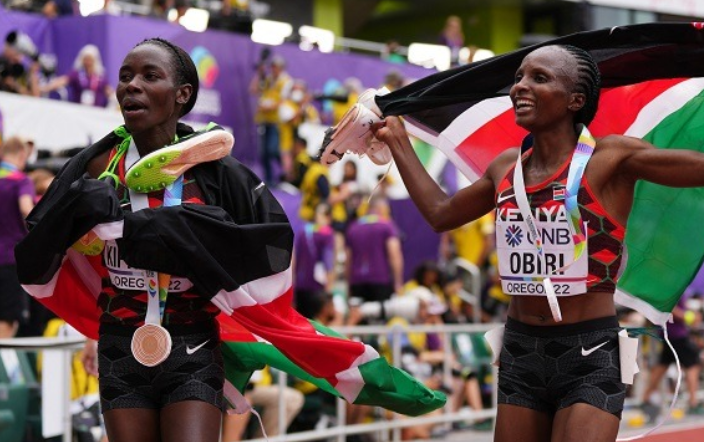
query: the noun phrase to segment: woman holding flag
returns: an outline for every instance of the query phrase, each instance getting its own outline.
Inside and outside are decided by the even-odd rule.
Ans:
[[[156,236],[147,225],[157,217],[173,219],[184,215],[176,213],[191,207],[197,212],[205,209],[210,196],[203,191],[211,171],[188,171],[196,158],[205,165],[229,154],[233,136],[216,127],[199,134],[177,121],[194,107],[198,91],[198,78],[196,68],[184,50],[163,39],[150,39],[138,44],[127,56],[121,66],[116,94],[126,123],[72,160],[46,195],[46,203],[30,216],[30,223],[43,218],[46,227],[64,225],[67,235],[56,237],[60,253],[67,242],[80,235],[68,255],[77,268],[96,269],[101,276],[92,308],[99,308],[97,369],[99,376],[101,405],[109,441],[218,441],[223,406],[224,371],[216,316],[220,310],[200,294],[201,289],[174,267],[173,259],[153,245]],[[50,256],[51,249],[35,250],[31,241],[18,248],[18,257],[32,251],[35,255]],[[183,234],[172,220],[160,223],[166,237]],[[156,177],[152,172],[158,163],[166,164],[179,174]],[[145,255],[144,263],[132,264],[133,254]],[[89,340],[85,357],[95,355]],[[39,226],[34,231],[35,240],[42,240]],[[139,269],[169,270],[173,275]],[[20,273],[31,273],[29,262]],[[87,367],[96,368],[95,360],[89,361]],[[143,220],[129,219],[141,215]],[[103,227],[90,229],[96,223]]]
[[[495,441],[512,441],[519,435],[522,441],[615,441],[625,396],[624,380],[633,368],[632,361],[622,366],[619,357],[619,325],[615,315],[614,290],[624,256],[625,228],[633,202],[636,182],[643,180],[671,187],[704,187],[704,155],[693,151],[656,149],[653,145],[636,138],[613,135],[594,140],[587,128],[596,114],[600,91],[600,71],[589,53],[574,46],[543,46],[529,53],[520,64],[510,93],[517,125],[531,132],[520,148],[508,149],[496,157],[481,178],[449,197],[427,173],[411,147],[404,125],[397,117],[388,117],[372,126],[374,137],[388,146],[412,199],[434,231],[447,231],[474,220],[491,211],[496,211],[499,267],[504,292],[513,295],[500,349],[499,400]]]
[[[110,442],[218,442],[222,413],[227,403],[239,414],[251,409],[241,394],[252,372],[267,364],[291,373],[353,403],[379,405],[404,414],[416,415],[442,407],[446,398],[390,365],[370,347],[344,338],[305,319],[292,308],[291,257],[294,236],[284,211],[261,180],[229,154],[234,141],[231,135],[212,123],[199,133],[178,121],[195,107],[199,83],[196,67],[187,52],[169,41],[153,37],[138,44],[127,54],[120,69],[116,92],[125,124],[70,160],[27,219],[30,233],[15,249],[19,280],[28,292],[90,339],[98,339],[97,354],[101,405]]]

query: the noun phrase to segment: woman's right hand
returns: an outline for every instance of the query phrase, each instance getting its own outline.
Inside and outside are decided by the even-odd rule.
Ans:
[[[81,357],[81,361],[85,369],[88,374],[94,376],[98,377],[97,350],[97,340],[88,339],[85,344]]]
[[[399,117],[389,116],[382,121],[372,125],[371,129],[375,137],[380,141],[384,142],[392,149],[400,147],[399,144],[405,143],[410,146],[410,141],[404,125]]]

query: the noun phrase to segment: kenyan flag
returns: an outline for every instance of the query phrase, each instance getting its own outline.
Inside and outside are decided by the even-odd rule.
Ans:
[[[508,94],[516,71],[525,55],[539,46],[555,44],[569,44],[588,50],[597,62],[602,76],[602,94],[597,115],[589,129],[596,138],[610,134],[622,134],[640,137],[661,148],[681,148],[704,151],[704,110],[702,99],[704,76],[704,34],[701,23],[658,23],[621,27],[578,33],[427,77],[389,94],[375,98],[384,115],[406,115],[410,133],[439,148],[471,181],[480,176],[497,154],[507,148],[519,146],[526,132],[514,124],[514,115]],[[638,310],[655,323],[663,325],[683,291],[697,273],[704,258],[704,232],[700,227],[704,214],[704,189],[677,189],[642,182],[637,185],[634,204],[627,227],[627,264],[618,283],[616,301]]]
[[[238,390],[243,391],[253,371],[268,365],[298,378],[309,382],[329,393],[345,399],[350,403],[370,405],[379,405],[399,413],[412,416],[422,415],[443,406],[446,400],[443,394],[429,389],[405,372],[392,366],[372,348],[359,342],[351,341],[332,330],[314,321],[308,321],[309,325],[321,338],[337,340],[341,348],[351,350],[340,360],[346,360],[349,366],[336,377],[326,378],[316,377],[284,355],[280,349],[249,331],[227,316],[221,315],[220,320],[223,343],[223,354],[225,359],[226,377]],[[322,368],[330,362],[319,358],[315,363]]]

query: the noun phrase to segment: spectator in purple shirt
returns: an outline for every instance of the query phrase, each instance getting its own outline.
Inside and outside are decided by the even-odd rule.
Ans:
[[[65,87],[68,93],[68,101],[99,107],[107,107],[113,91],[106,78],[99,49],[95,45],[87,44],[80,50],[74,62],[73,68],[68,74],[57,77],[41,88],[42,93],[47,93]]]
[[[29,155],[29,149],[25,142],[18,137],[10,137],[0,145],[0,300],[0,338],[9,338],[14,336],[20,323],[28,320],[28,296],[21,287],[17,277],[14,253],[15,246],[27,233],[24,220],[34,206],[34,186],[32,182],[23,171]]]
[[[305,223],[302,228],[297,234],[294,245],[294,259],[293,263],[294,275],[294,300],[296,308],[302,315],[308,318],[314,318],[320,309],[321,296],[327,297],[330,292],[335,281],[334,238],[334,232],[331,226],[331,207],[326,203],[319,203],[315,209],[314,221]]]
[[[384,198],[376,197],[370,201],[367,214],[351,223],[346,232],[346,274],[351,298],[360,298],[364,301],[384,301],[389,299],[393,293],[402,293],[403,266],[403,259],[398,231],[396,226],[387,214],[390,213],[388,203]]]

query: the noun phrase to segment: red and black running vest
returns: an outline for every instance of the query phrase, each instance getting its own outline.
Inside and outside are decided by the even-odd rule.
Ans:
[[[119,252],[115,241],[106,241],[103,260],[109,274],[102,281],[102,289],[98,299],[98,304],[102,311],[100,322],[105,323],[139,326],[144,323],[148,299],[144,274],[142,270],[132,268],[119,258]],[[198,323],[213,319],[220,311],[208,298],[195,292],[192,284],[188,279],[172,276],[162,325],[172,325]],[[188,171],[184,177],[182,203],[204,204],[204,198],[201,189]],[[125,211],[131,211],[129,192],[124,184],[125,174],[125,162],[127,155],[123,155],[118,164],[116,173],[121,181],[116,192]],[[153,208],[162,206],[164,190],[148,193],[149,206]],[[112,150],[110,160],[115,155],[116,149]]]
[[[515,166],[511,168],[500,184],[496,196],[496,242],[499,261],[499,272],[504,293],[512,295],[545,295],[541,280],[549,275],[558,296],[578,295],[587,291],[614,292],[621,265],[625,228],[608,215],[591,190],[585,176],[582,177],[577,198],[579,209],[587,234],[586,252],[574,263],[574,244],[569,227],[569,216],[565,208],[566,184],[570,162],[568,159],[553,176],[534,186],[526,186],[527,197],[544,246],[544,259],[538,259],[537,252],[517,204],[513,185]],[[523,157],[524,162],[531,153],[530,149]],[[567,265],[565,270],[555,271]]]

